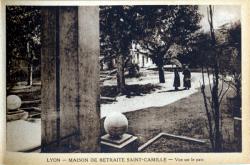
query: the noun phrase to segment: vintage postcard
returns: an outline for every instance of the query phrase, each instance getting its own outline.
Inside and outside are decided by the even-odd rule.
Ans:
[[[1,163],[5,165],[24,164],[153,164],[237,164],[250,163],[250,137],[249,87],[250,60],[247,56],[249,39],[249,18],[250,3],[246,0],[208,1],[102,1],[18,1],[5,0],[1,2],[1,103]]]

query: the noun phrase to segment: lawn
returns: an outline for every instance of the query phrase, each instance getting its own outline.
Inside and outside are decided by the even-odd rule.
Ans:
[[[206,121],[207,120],[205,111],[203,103],[203,99],[202,95],[200,91],[199,91],[187,97],[168,105],[160,107],[151,107],[131,112],[127,112],[124,114],[128,117],[129,125],[128,132],[138,137],[140,146],[161,132],[171,133],[176,135],[180,135],[206,140],[207,142],[203,149],[192,150],[192,152],[210,152],[211,150],[208,133]],[[226,98],[233,95],[233,90],[229,90],[223,100],[221,107],[223,122],[223,152],[235,152],[239,151],[239,148],[234,141],[233,134],[233,118],[231,114],[228,109],[227,100]],[[160,146],[156,144],[157,148],[150,146],[151,150],[146,149],[146,152],[170,152],[172,151],[159,150]],[[160,140],[164,143],[159,143],[164,146],[168,145],[166,140]],[[183,143],[176,143],[177,147],[182,147]],[[205,89],[208,91],[208,87]],[[103,128],[102,133],[104,134]]]

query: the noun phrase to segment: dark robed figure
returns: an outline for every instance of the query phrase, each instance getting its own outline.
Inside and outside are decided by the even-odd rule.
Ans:
[[[175,87],[175,90],[178,90],[178,87],[180,87],[180,77],[178,71],[178,70],[176,67],[174,70],[174,82],[173,86]]]
[[[191,86],[191,73],[189,69],[188,70],[188,66],[185,66],[185,69],[183,71],[184,78],[183,79],[183,84],[185,89],[189,89]]]

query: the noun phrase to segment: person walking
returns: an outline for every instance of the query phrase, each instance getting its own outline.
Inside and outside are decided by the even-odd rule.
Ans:
[[[191,87],[191,74],[190,70],[189,70],[187,65],[186,65],[184,70],[183,71],[184,78],[183,79],[183,85],[185,89],[190,89]]]
[[[174,85],[176,92],[178,89],[179,86],[180,88],[180,78],[179,73],[177,68],[174,68],[174,80],[173,87]]]

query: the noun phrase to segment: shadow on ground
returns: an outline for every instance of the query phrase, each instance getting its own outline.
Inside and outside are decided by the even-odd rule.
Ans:
[[[148,83],[150,84],[138,85],[140,84],[126,85],[126,89],[124,94],[121,94],[129,98],[135,96],[142,96],[146,94],[149,94],[155,91],[156,90],[161,88],[161,86],[156,85],[152,84]],[[102,86],[101,89],[101,96],[106,97],[115,97],[120,96],[122,95],[118,92],[117,91],[117,86],[113,86],[115,85],[111,86]],[[103,101],[102,103],[104,103]]]
[[[172,92],[174,92],[183,91],[187,89],[183,88],[182,89],[178,89],[178,90],[173,89],[165,91],[159,91],[158,93]]]

